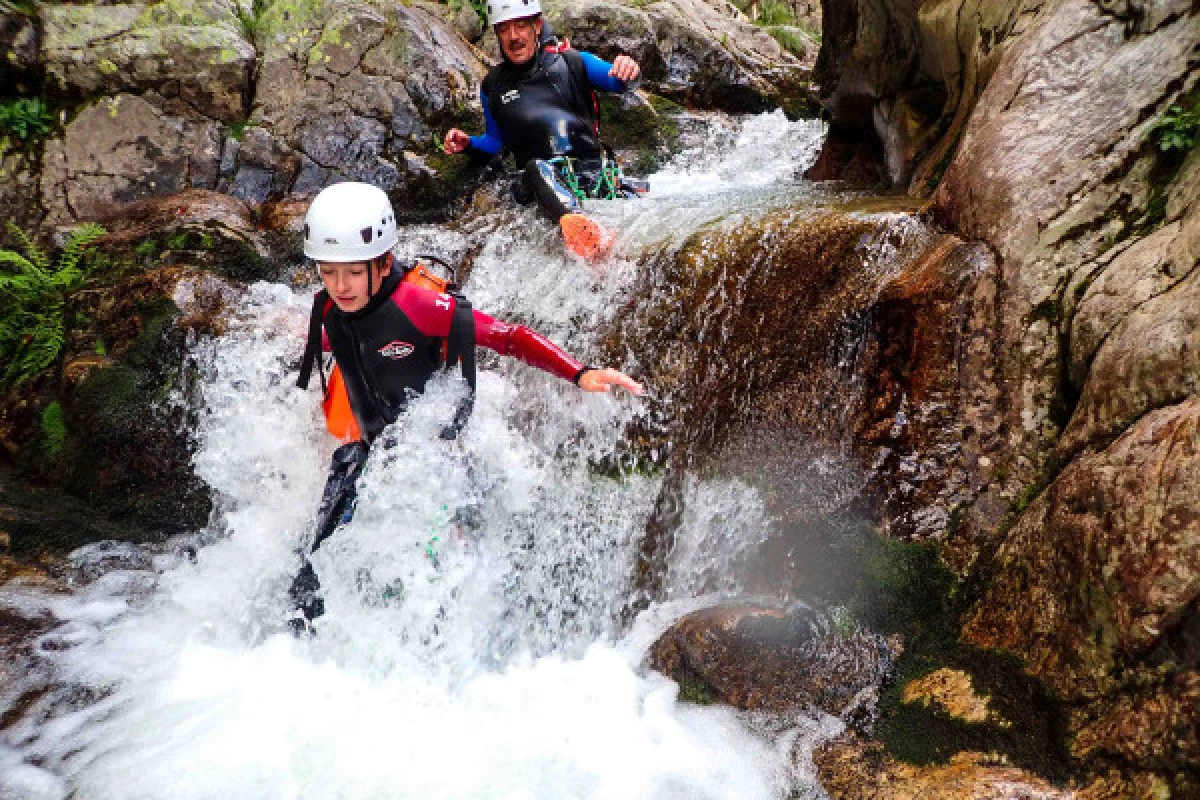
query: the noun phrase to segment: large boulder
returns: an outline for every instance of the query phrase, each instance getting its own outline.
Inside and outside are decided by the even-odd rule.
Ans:
[[[448,190],[426,156],[435,150],[434,143],[450,125],[480,127],[477,87],[485,70],[474,50],[439,16],[420,6],[390,3],[274,2],[258,17],[257,39],[262,61],[250,124],[237,154],[232,193],[256,202],[320,188],[339,178],[372,182],[410,204],[429,205],[447,199]]]
[[[1196,768],[1196,735],[1172,721],[1195,716],[1200,665],[1196,636],[1200,590],[1200,519],[1195,502],[1200,493],[1200,399],[1194,396],[1183,403],[1149,413],[1106,450],[1079,458],[1035,501],[1006,538],[991,566],[992,582],[967,619],[963,632],[974,644],[1013,651],[1025,661],[1028,670],[1076,708],[1071,731],[1073,752],[1080,758],[1121,755],[1131,763],[1170,771]]]
[[[695,701],[724,703],[744,709],[780,712],[814,706],[835,715],[847,709],[861,690],[877,685],[889,669],[893,654],[882,637],[860,634],[840,636],[820,615],[802,606],[787,611],[754,606],[721,606],[689,614],[672,626],[650,649],[650,664],[680,683],[684,697]]]
[[[217,120],[234,121],[246,116],[256,55],[253,45],[243,37],[240,6],[231,0],[170,0],[166,2],[113,5],[69,5],[41,4],[40,13],[44,29],[41,58],[47,76],[61,90],[87,96],[154,90],[165,97],[177,97],[200,113]]]
[[[222,133],[219,122],[171,104],[156,95],[121,94],[90,103],[69,123],[63,133],[45,144],[41,176],[41,201],[48,214],[45,222],[51,225],[94,217],[113,204],[177,192],[193,187],[214,188],[220,167]]]
[[[755,112],[781,106],[796,113],[814,113],[809,80],[815,51],[800,59],[779,45],[768,32],[744,19],[731,4],[693,0],[661,0],[647,4],[626,4],[605,0],[586,0],[582,2],[546,3],[547,15],[559,33],[569,36],[573,46],[611,60],[622,53],[635,57],[643,67],[645,87],[653,92],[689,105],[739,112]]]

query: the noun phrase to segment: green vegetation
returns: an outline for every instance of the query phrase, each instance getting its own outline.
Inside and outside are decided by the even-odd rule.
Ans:
[[[1171,106],[1167,113],[1151,130],[1150,135],[1162,153],[1186,153],[1194,148],[1200,135],[1200,99],[1197,99],[1192,105],[1190,110],[1184,110],[1183,106],[1177,105]]]
[[[766,31],[786,50],[799,58],[803,58],[808,52],[808,42],[795,26],[769,26]]]
[[[62,453],[68,436],[68,430],[64,411],[59,401],[54,401],[44,408],[41,418],[41,427],[43,435],[45,450],[52,458]]]
[[[20,14],[26,16],[34,16],[36,13],[36,3],[32,0],[0,0],[0,13],[7,14]]]
[[[0,249],[0,267],[9,267],[0,273],[0,385],[10,388],[20,385],[52,366],[57,361],[65,342],[65,307],[67,296],[83,282],[84,274],[81,263],[86,245],[107,233],[101,226],[89,223],[74,232],[67,241],[54,265],[30,237],[10,222],[7,230],[20,243],[24,253]]]
[[[448,4],[451,9],[456,12],[460,11],[465,6],[469,6],[476,14],[487,29],[487,17],[486,0],[451,0]]]
[[[696,674],[689,672],[680,676],[678,700],[698,705],[711,705],[719,699],[718,692]]]
[[[244,35],[252,43],[257,42],[257,37],[262,29],[262,16],[268,5],[268,0],[253,0],[248,9],[244,4],[235,5],[236,13]]]
[[[51,132],[55,117],[41,98],[20,98],[7,104],[0,104],[0,135],[14,136],[24,143],[28,143]]]
[[[786,3],[773,0],[766,0],[761,6],[758,18],[754,21],[759,25],[764,27],[781,26],[793,26],[797,25],[797,20],[790,6]]]

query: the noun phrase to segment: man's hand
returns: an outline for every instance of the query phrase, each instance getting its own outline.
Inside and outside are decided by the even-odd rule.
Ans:
[[[640,67],[636,61],[630,57],[625,55],[620,55],[614,60],[612,68],[608,75],[624,82],[629,82],[635,80],[640,74]]]
[[[618,386],[636,396],[641,396],[643,392],[643,387],[628,376],[615,369],[603,368],[605,369],[586,369],[579,378],[578,384],[581,389],[591,392],[608,393],[612,386]]]
[[[468,134],[454,127],[446,133],[443,146],[445,151],[450,154],[456,154],[464,152],[470,146],[470,138]]]

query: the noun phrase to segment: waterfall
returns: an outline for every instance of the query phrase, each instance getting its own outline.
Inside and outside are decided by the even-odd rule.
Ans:
[[[461,390],[455,377],[439,378],[374,448],[361,480],[357,513],[314,556],[328,608],[311,640],[285,633],[286,588],[298,568],[333,444],[323,430],[317,395],[293,386],[312,290],[257,283],[237,302],[223,336],[195,346],[202,400],[195,469],[213,490],[217,506],[208,529],[152,548],[103,542],[75,552],[68,561],[69,595],[17,580],[0,587],[0,612],[45,622],[45,631],[13,657],[0,698],[0,796],[24,798],[543,798],[822,798],[807,753],[841,728],[841,721],[816,711],[776,718],[678,702],[676,685],[643,665],[647,646],[678,616],[748,589],[736,566],[770,536],[772,514],[757,488],[734,476],[690,473],[683,482],[686,512],[675,537],[662,597],[631,622],[625,616],[638,545],[665,479],[654,458],[613,459],[648,404],[626,396],[593,396],[511,360],[481,354],[478,398],[470,425],[456,442],[437,437]],[[646,247],[674,248],[702,227],[732,217],[834,199],[798,178],[824,136],[818,122],[790,122],[778,113],[712,125],[712,131],[651,179],[652,195],[640,201],[593,203],[594,214],[619,233],[615,258],[598,267],[564,255],[554,231],[531,210],[505,211],[452,226],[423,226],[402,231],[401,253],[436,252],[473,261],[466,288],[477,309],[534,327],[590,363],[603,354],[601,339],[621,305],[636,301]]]

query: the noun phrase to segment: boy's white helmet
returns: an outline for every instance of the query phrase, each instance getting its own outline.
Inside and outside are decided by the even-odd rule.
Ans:
[[[390,251],[398,241],[397,225],[393,208],[385,192],[373,185],[357,182],[343,182],[326,187],[313,200],[306,214],[304,230],[304,255],[317,261],[344,262],[368,261]]]
[[[487,7],[488,24],[490,28],[498,24],[509,20],[541,14],[540,0],[488,0]]]

